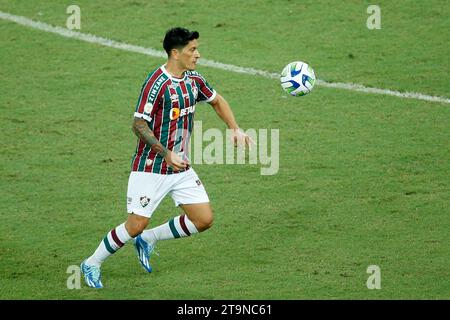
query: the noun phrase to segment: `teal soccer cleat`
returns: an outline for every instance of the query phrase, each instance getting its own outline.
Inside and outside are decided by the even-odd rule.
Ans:
[[[150,258],[151,255],[154,250],[154,245],[147,242],[143,239],[142,239],[141,235],[138,235],[135,239],[134,243],[137,252],[138,258],[141,264],[146,271],[150,273],[152,272],[152,267],[151,267],[149,262]]]
[[[88,265],[83,261],[80,266],[81,271],[84,276],[84,279],[86,283],[89,287],[96,288],[103,288],[103,286],[101,280],[101,275],[100,268],[92,265]]]

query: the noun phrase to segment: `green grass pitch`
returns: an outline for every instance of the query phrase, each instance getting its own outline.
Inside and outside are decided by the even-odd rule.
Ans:
[[[153,257],[154,273],[146,274],[141,268],[130,243],[102,265],[104,290],[92,290],[83,284],[80,290],[66,288],[68,266],[78,264],[93,251],[106,233],[126,219],[126,190],[131,158],[136,141],[131,129],[132,116],[141,85],[149,71],[165,61],[160,59],[66,38],[0,19],[1,194],[0,209],[0,299],[450,299],[450,105],[315,86],[313,93],[301,98],[286,97],[277,80],[200,66],[199,70],[230,103],[242,128],[280,130],[279,171],[276,175],[261,176],[259,164],[235,165],[194,165],[210,196],[216,219],[213,229],[187,239],[159,242],[159,256]],[[338,5],[333,1],[209,1],[202,5],[189,1],[76,1],[81,10],[81,31],[118,41],[161,50],[165,30],[178,24],[199,31],[202,58],[279,73],[289,61],[305,60],[313,67],[319,79],[334,82],[350,82],[378,88],[450,97],[449,2],[444,0],[416,1],[377,1],[381,9],[381,30],[369,30],[366,26],[368,1],[346,1]],[[66,9],[73,1],[0,1],[1,11],[65,28],[68,15]],[[197,106],[196,118],[207,128],[226,128],[208,105]],[[159,224],[180,213],[167,198],[155,213],[151,226]],[[369,264],[381,267],[381,289],[369,290],[366,285]]]

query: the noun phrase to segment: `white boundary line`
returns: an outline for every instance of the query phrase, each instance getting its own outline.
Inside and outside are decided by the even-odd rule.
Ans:
[[[41,22],[34,21],[26,17],[13,15],[5,12],[0,11],[0,18],[4,20],[8,20],[16,23],[22,25],[47,32],[57,34],[64,37],[71,38],[127,51],[139,53],[159,58],[166,58],[166,53],[163,51],[159,51],[151,48],[147,48],[120,42],[89,34],[73,31],[62,27],[54,26]],[[394,96],[402,98],[411,99],[450,104],[450,98],[435,96],[426,95],[421,93],[407,92],[401,92],[392,90],[367,87],[359,84],[345,83],[336,82],[332,83],[317,79],[316,84],[324,87],[342,89],[361,92]],[[201,59],[198,64],[205,66],[239,73],[253,75],[257,75],[267,78],[279,79],[279,74],[256,69],[236,66],[235,65],[225,64],[211,60]]]

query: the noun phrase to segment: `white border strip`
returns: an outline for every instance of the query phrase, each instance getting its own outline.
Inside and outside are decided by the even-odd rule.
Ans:
[[[0,18],[14,22],[18,24],[51,33],[57,34],[64,37],[71,38],[131,52],[139,53],[159,58],[166,58],[166,53],[163,51],[159,51],[151,48],[147,48],[120,42],[89,34],[74,31],[61,27],[57,27],[41,22],[34,21],[25,17],[14,15],[0,11]],[[367,87],[359,84],[345,83],[332,83],[317,79],[316,84],[324,87],[342,89],[361,92],[394,96],[402,98],[411,99],[450,104],[450,99],[445,97],[431,96],[420,93],[408,92],[401,92],[392,90]],[[278,79],[279,74],[256,69],[236,66],[205,59],[200,59],[199,64],[201,65],[238,73],[262,76],[262,77]]]

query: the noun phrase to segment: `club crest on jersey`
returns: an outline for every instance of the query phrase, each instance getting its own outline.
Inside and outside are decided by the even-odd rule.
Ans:
[[[197,86],[196,86],[194,81],[192,80],[191,84],[193,96],[194,96],[194,100],[197,100],[198,94],[198,90]]]
[[[150,202],[150,198],[146,197],[148,196],[142,196],[144,197],[140,197],[140,205],[141,203],[142,207],[146,207],[149,203]]]

